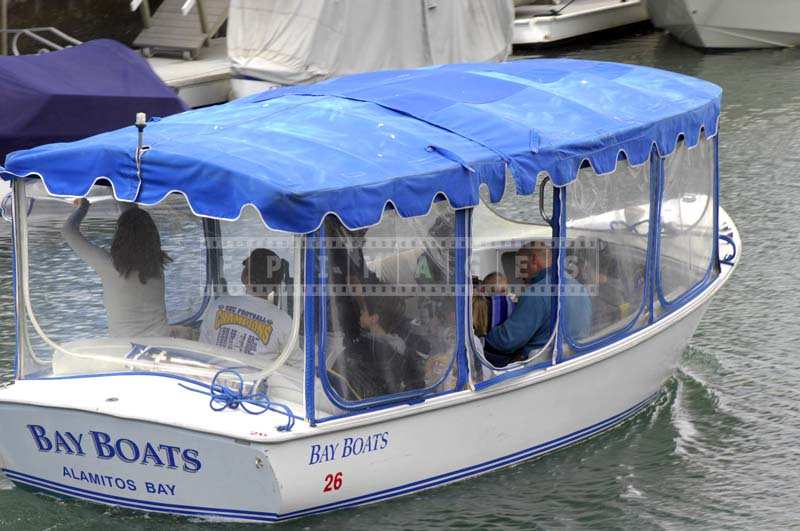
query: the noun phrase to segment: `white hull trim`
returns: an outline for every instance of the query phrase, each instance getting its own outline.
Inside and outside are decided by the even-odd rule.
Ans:
[[[227,102],[229,98],[231,89],[231,75],[230,62],[227,55],[226,38],[218,38],[211,40],[210,46],[201,48],[199,57],[194,60],[185,60],[179,57],[170,58],[166,57],[154,57],[148,59],[149,64],[166,85],[170,86],[190,108],[195,108]]]
[[[108,383],[80,388],[97,405],[77,409],[70,394],[82,380],[23,381],[0,390],[0,422],[4,432],[0,442],[0,467],[13,482],[60,495],[139,510],[239,521],[279,521],[372,503],[448,484],[528,460],[579,442],[617,426],[645,408],[658,395],[665,381],[671,376],[711,297],[729,279],[734,267],[723,264],[720,276],[686,305],[634,335],[597,352],[478,391],[462,391],[423,402],[331,421],[312,427],[301,423],[290,433],[273,431],[268,420],[229,410],[212,417],[217,426],[238,424],[242,430],[228,436],[206,422],[193,428],[164,421],[167,409],[180,409],[188,420],[210,416],[202,396],[185,391],[156,407],[136,408],[143,388],[152,396],[170,396],[161,390],[176,392],[177,381],[150,375],[94,377]],[[133,445],[177,449],[167,466],[131,458]],[[119,397],[113,404],[133,406],[137,418],[118,417],[106,410],[109,395]],[[741,244],[731,219],[720,209],[720,226],[729,227],[738,248]],[[186,467],[186,451],[193,453],[195,466]],[[340,478],[339,488],[328,489],[334,474]],[[64,442],[60,448],[56,442],[59,429]],[[138,395],[125,394],[126,388],[138,390]],[[360,440],[363,448],[357,452],[355,440]]]

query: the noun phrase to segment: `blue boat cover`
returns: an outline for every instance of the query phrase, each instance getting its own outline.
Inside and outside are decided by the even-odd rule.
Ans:
[[[59,51],[38,55],[0,57],[0,162],[11,152],[53,142],[71,141],[132,124],[137,111],[164,116],[186,110],[184,104],[154,73],[143,58],[123,45],[112,40],[97,40]]]
[[[716,135],[722,90],[715,85],[686,76],[645,67],[579,60],[540,59],[493,64],[467,64],[361,74],[266,92],[219,106],[187,112],[149,124],[143,137],[150,148],[143,156],[139,178],[135,161],[137,129],[130,127],[72,143],[43,146],[8,156],[5,179],[37,173],[53,195],[82,196],[98,178],[109,180],[118,198],[152,205],[174,190],[185,195],[196,214],[223,219],[236,219],[244,205],[254,204],[270,228],[300,233],[314,231],[329,212],[338,216],[352,229],[377,223],[389,203],[403,216],[425,215],[434,199],[445,197],[455,209],[473,206],[479,202],[479,186],[486,183],[495,202],[502,194],[509,169],[521,194],[533,193],[539,172],[547,172],[558,187],[570,183],[587,160],[598,174],[612,171],[622,155],[635,165],[645,162],[655,147],[662,156],[672,153],[680,136],[693,147],[701,135]]]

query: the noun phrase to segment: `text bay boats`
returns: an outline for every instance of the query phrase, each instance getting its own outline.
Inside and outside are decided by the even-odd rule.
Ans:
[[[471,477],[547,453],[610,429],[645,408],[671,374],[710,299],[734,271],[739,238],[732,220],[719,206],[717,137],[721,90],[714,85],[677,74],[631,65],[569,60],[536,60],[487,65],[463,65],[358,75],[260,94],[221,106],[179,114],[146,125],[143,147],[133,127],[75,142],[40,147],[8,156],[4,176],[13,181],[17,332],[16,379],[0,391],[0,463],[11,481],[49,492],[132,509],[248,521],[277,521],[375,502]],[[93,272],[54,236],[52,219],[28,218],[28,196],[76,197],[110,189],[117,201],[137,203],[155,218],[171,262],[164,273],[169,321],[191,331],[202,325],[218,294],[237,291],[242,260],[254,248],[269,247],[288,265],[270,300],[290,317],[280,349],[267,357],[174,337],[106,337],[102,292]],[[520,301],[533,286],[520,281],[516,249],[534,244],[549,249],[546,273],[549,341],[502,366],[489,364],[473,331],[471,278],[505,272]],[[219,308],[216,325],[248,327],[263,338],[278,332],[252,316]],[[85,224],[101,240],[113,233],[114,219],[93,206]],[[387,329],[366,331],[365,311]],[[589,308],[592,318],[580,328],[573,325]],[[71,274],[76,285],[63,282],[47,282]],[[63,220],[72,209],[62,201]]]

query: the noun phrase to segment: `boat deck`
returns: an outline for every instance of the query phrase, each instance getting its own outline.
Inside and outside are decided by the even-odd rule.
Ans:
[[[210,396],[203,387],[176,378],[155,374],[151,375],[142,374],[95,376],[91,377],[91,385],[87,385],[87,379],[82,377],[73,378],[20,380],[0,391],[1,402],[93,412],[114,417],[155,423],[197,431],[225,436],[244,441],[263,442],[279,437],[283,433],[277,429],[286,425],[288,418],[285,414],[270,411],[257,415],[246,413],[240,408],[214,412],[209,406]],[[307,423],[298,417],[291,431],[294,435],[311,429]],[[299,415],[302,405],[280,401]],[[69,397],[69,400],[57,399],[53,397]]]
[[[230,92],[231,76],[230,62],[227,55],[227,47],[225,38],[212,39],[210,46],[202,48],[197,59],[188,61],[177,57],[153,57],[148,60],[155,73],[169,86],[176,90],[180,97],[191,107],[200,107],[228,101]]]

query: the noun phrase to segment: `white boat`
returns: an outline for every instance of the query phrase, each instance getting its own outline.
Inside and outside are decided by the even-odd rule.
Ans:
[[[515,0],[516,8],[513,43],[517,45],[550,43],[646,21],[649,19],[645,0]]]
[[[694,47],[711,49],[792,47],[800,44],[800,4],[793,0],[772,0],[768,2],[755,2],[747,0],[648,0],[648,7],[654,25],[666,30],[677,39]]]
[[[279,86],[316,81],[335,76],[368,71],[408,68],[437,64],[504,60],[511,52],[513,10],[510,0],[445,0],[426,2],[355,0],[306,2],[296,0],[166,0],[151,17],[148,0],[137,0],[130,5],[143,13],[146,27],[133,44],[146,54],[158,75],[192,107],[206,106]],[[227,18],[225,36],[219,37],[216,32]]]
[[[513,9],[509,0],[445,0],[413,2],[402,0],[357,0],[306,2],[299,0],[232,0],[230,10],[228,37],[228,53],[231,61],[233,97],[240,97],[273,87],[320,81],[332,77],[362,72],[410,68],[451,63],[504,61],[511,52]]]
[[[17,344],[14,382],[0,389],[0,468],[13,483],[55,494],[137,510],[237,521],[276,522],[390,499],[476,476],[557,450],[618,426],[658,398],[714,294],[731,278],[741,243],[735,225],[719,204],[718,141],[720,87],[678,74],[633,65],[573,60],[530,60],[363,74],[283,89],[66,144],[39,147],[10,155],[1,174],[14,183]],[[98,275],[61,240],[62,221],[74,211],[68,200],[94,193],[82,230],[94,241],[117,241],[115,204],[135,202],[156,222],[162,247],[142,243],[135,254],[118,245],[119,263],[167,252],[173,260],[146,282],[164,283],[166,311],[158,336],[135,327],[144,312],[118,301],[136,300],[145,288],[104,294]],[[474,306],[510,303],[502,293],[485,300],[471,279],[504,272],[517,303],[506,321],[482,321]],[[31,215],[27,194],[55,201],[61,216],[44,219]],[[266,270],[257,256],[280,257]],[[102,271],[94,251],[85,259]]]

